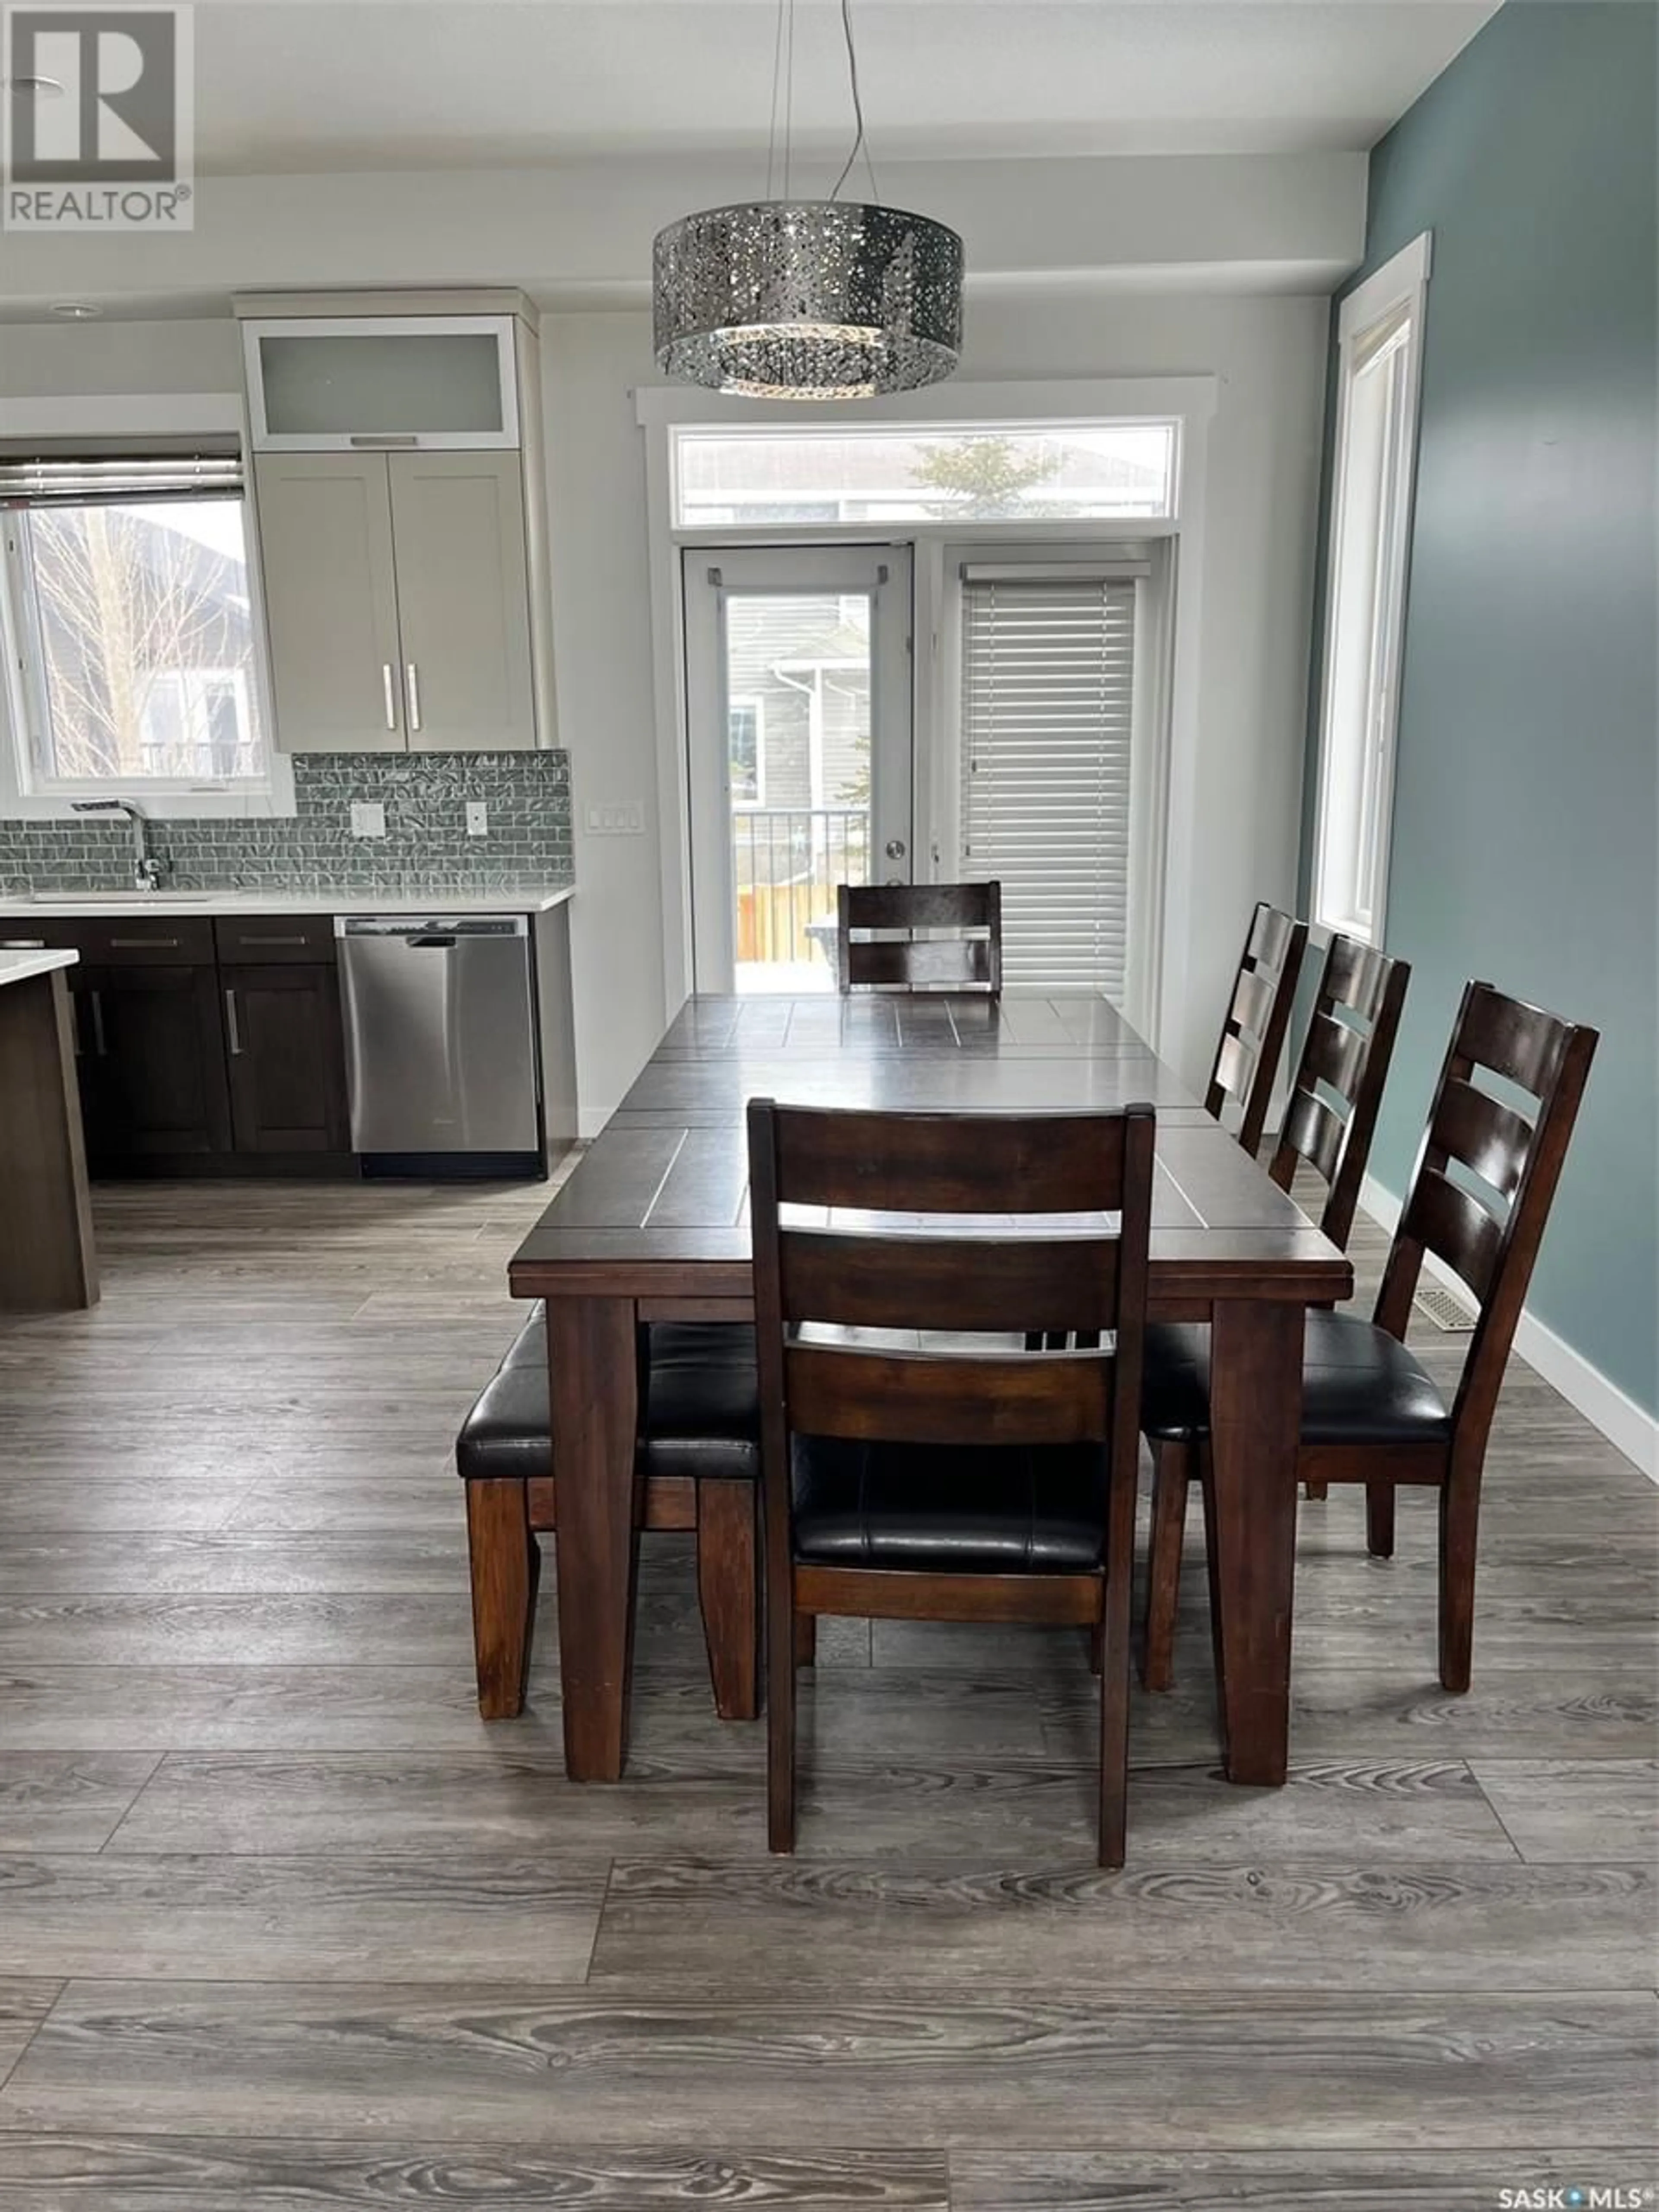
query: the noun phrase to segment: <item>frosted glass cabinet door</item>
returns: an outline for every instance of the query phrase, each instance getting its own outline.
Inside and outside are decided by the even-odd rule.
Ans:
[[[258,456],[255,465],[260,551],[278,746],[288,751],[402,750],[405,744],[391,501],[385,455]]]
[[[514,447],[519,439],[511,317],[398,318],[359,319],[248,321],[242,325],[253,444],[256,450],[501,449]]]
[[[404,678],[410,749],[434,750],[532,749],[537,743],[532,683],[523,491],[517,454],[422,453],[389,456]]]

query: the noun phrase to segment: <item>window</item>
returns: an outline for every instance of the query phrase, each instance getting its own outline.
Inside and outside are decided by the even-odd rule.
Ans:
[[[226,456],[0,459],[0,606],[6,638],[12,744],[8,780],[19,798],[47,800],[101,793],[173,799],[208,787],[235,793],[269,792],[272,762],[255,672],[256,635],[248,570],[240,459]]]
[[[763,704],[759,700],[732,700],[727,708],[730,789],[732,804],[736,806],[759,806],[764,799]]]
[[[1426,233],[1349,296],[1340,313],[1336,456],[1332,495],[1314,904],[1316,922],[1374,943],[1382,942],[1393,800],[1395,745],[1429,238]]]
[[[1177,428],[1172,421],[1115,423],[1069,422],[1044,428],[1017,425],[875,427],[846,433],[678,430],[672,434],[675,522],[679,526],[791,526],[805,523],[946,523],[959,520],[1028,520],[1170,516],[1174,513]]]
[[[1133,719],[1137,564],[1124,563],[1108,573],[1068,575],[1059,570],[965,568],[963,578],[963,678],[960,840],[963,875],[1003,884],[1005,978],[1009,984],[1101,991],[1121,1001],[1126,988],[1129,907],[1131,743]]]

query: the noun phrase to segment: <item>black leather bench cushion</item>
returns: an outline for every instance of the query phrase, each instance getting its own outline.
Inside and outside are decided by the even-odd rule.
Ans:
[[[1308,1314],[1304,1354],[1302,1438],[1305,1443],[1378,1444],[1444,1441],[1450,1434],[1450,1417],[1436,1385],[1406,1346],[1360,1316],[1316,1310]],[[1202,1326],[1154,1324],[1146,1332],[1142,1411],[1142,1431],[1159,1441],[1187,1441],[1207,1433],[1210,1332]]]
[[[795,1557],[811,1565],[948,1572],[1090,1572],[1102,1564],[1108,1455],[1091,1446],[963,1449],[870,1443],[798,1435],[793,1440]]]
[[[646,1468],[649,1474],[757,1480],[759,1417],[753,1328],[732,1323],[655,1323],[646,1331],[646,1380],[641,1425]],[[538,1307],[461,1426],[456,1449],[458,1470],[465,1480],[525,1479],[552,1474],[550,1394],[543,1314]]]

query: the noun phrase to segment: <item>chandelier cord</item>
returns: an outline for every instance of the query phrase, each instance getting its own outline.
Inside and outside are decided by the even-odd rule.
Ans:
[[[781,83],[785,10],[786,0],[777,0],[774,59],[769,115],[765,197],[769,201],[775,197],[775,159]]]
[[[787,0],[787,27],[785,76],[785,118],[783,171],[783,198],[787,203],[791,192],[793,141],[793,97],[795,15],[795,0]]]
[[[841,0],[841,12],[856,134],[845,163],[828,197],[833,203],[854,167],[861,149],[870,179],[872,203],[879,204],[880,196],[867,139],[862,106],[856,52],[852,23],[850,0]]]

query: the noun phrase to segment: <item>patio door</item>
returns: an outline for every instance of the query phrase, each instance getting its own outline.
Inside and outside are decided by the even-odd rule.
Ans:
[[[701,991],[823,991],[834,988],[833,944],[837,884],[911,880],[913,838],[911,623],[913,568],[908,547],[687,548],[684,556],[695,973]]]

